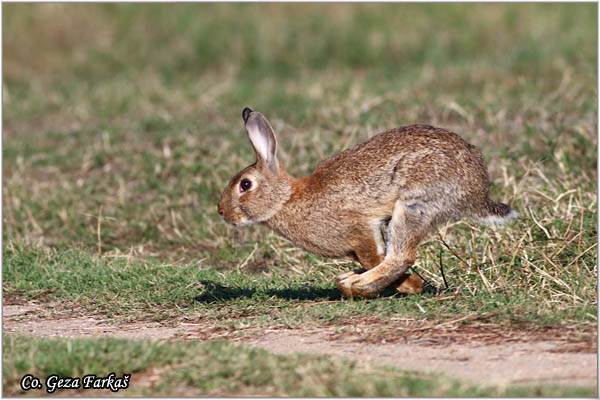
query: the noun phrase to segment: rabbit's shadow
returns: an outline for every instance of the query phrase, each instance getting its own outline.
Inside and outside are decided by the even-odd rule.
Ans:
[[[270,297],[274,296],[281,299],[292,300],[302,300],[307,301],[316,300],[329,301],[342,300],[344,297],[339,289],[335,288],[325,288],[304,286],[300,288],[271,289],[261,292]],[[233,300],[240,298],[251,298],[257,293],[256,289],[250,288],[228,287],[212,281],[202,280],[198,282],[203,286],[202,293],[195,297],[194,300],[201,303],[209,303]],[[389,289],[385,289],[379,296],[384,298],[397,297],[406,297],[406,294],[401,294]],[[439,289],[426,284],[423,294],[431,295],[435,295]]]
[[[208,303],[233,300],[240,298],[252,298],[258,290],[251,288],[228,287],[212,281],[202,280],[199,283],[203,286],[202,293],[194,298],[194,301],[202,303]],[[261,292],[270,297],[274,296],[281,299],[292,300],[341,300],[343,297],[341,292],[336,288],[330,288],[310,287],[306,286],[301,288],[271,289],[267,290]]]

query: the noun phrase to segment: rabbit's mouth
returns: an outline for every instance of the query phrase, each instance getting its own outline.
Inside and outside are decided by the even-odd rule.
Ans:
[[[226,218],[225,217],[226,223],[227,222],[237,228],[238,227],[242,227],[250,225],[254,222],[246,217],[246,216],[238,214],[233,215],[235,216],[230,216],[230,219]]]
[[[247,226],[252,224],[254,222],[249,220],[243,216],[238,216],[234,220],[234,216],[230,216],[225,214],[222,216],[225,222],[237,228],[238,227],[242,227]]]
[[[245,221],[231,222],[230,224],[237,228],[242,227],[248,226],[253,224],[254,222],[245,220],[247,221]]]

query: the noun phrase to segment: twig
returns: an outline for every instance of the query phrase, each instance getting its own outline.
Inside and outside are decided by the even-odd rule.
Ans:
[[[414,267],[414,266],[411,265],[411,267],[409,269],[415,273],[426,285],[433,286],[433,285],[418,273]]]
[[[439,239],[446,248],[456,257],[469,269],[473,271],[476,271],[476,268],[474,268],[467,263],[464,259],[453,250],[451,248],[445,241],[442,237],[443,236],[439,235],[440,237]]]
[[[578,260],[590,250],[598,245],[595,243],[593,244],[581,253],[574,259],[565,267],[561,270],[561,273],[564,272],[564,271]]]
[[[505,275],[508,277],[510,274],[511,269],[517,254],[523,242],[527,235],[527,233],[526,231],[519,241],[517,246],[515,250],[512,255],[510,263],[509,262],[508,267]]]
[[[242,263],[238,267],[238,272],[244,269],[247,264],[251,258],[252,258],[256,251],[258,247],[258,243],[255,243],[255,245],[252,251],[251,252]]]
[[[552,238],[548,230],[536,219],[531,207],[528,207],[530,214],[535,224],[544,232],[548,239],[552,239]]]
[[[442,248],[440,245],[439,258],[439,262],[441,274],[445,285],[445,289],[448,290],[449,288],[449,286],[447,282],[443,268]]]

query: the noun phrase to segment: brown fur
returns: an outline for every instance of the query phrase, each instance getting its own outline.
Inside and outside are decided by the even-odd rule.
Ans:
[[[338,286],[348,296],[371,296],[400,281],[398,291],[411,292],[420,291],[417,277],[406,279],[405,272],[415,261],[417,246],[432,228],[451,219],[465,216],[505,218],[512,211],[509,206],[491,201],[488,197],[489,180],[484,160],[479,151],[452,132],[424,125],[416,125],[397,128],[376,135],[367,141],[322,161],[311,175],[298,179],[287,174],[276,158],[276,140],[270,124],[261,113],[246,111],[247,119],[246,125],[257,154],[257,162],[237,174],[230,182],[219,202],[218,211],[228,222],[239,225],[260,222],[308,251],[328,257],[353,257],[368,271],[360,274],[352,272],[338,276]],[[253,189],[240,194],[239,186],[243,178],[252,180]],[[380,230],[387,224],[387,249]]]

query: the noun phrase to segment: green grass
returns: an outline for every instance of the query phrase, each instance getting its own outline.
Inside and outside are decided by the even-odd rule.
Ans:
[[[571,329],[587,335],[597,324],[597,4],[8,4],[3,7],[3,300],[57,303],[56,308],[81,307],[115,321],[197,319],[223,326],[296,326],[343,323],[350,319],[369,319],[384,326],[391,317],[401,316],[436,323],[466,318],[463,323],[490,322],[509,329],[524,327]],[[489,164],[492,198],[509,203],[522,217],[504,229],[492,229],[464,220],[441,227],[420,246],[415,270],[441,288],[439,249],[451,289],[441,295],[401,296],[386,292],[372,300],[344,300],[335,286],[334,275],[357,267],[346,260],[327,260],[307,253],[259,226],[235,231],[219,218],[215,205],[230,176],[255,160],[239,115],[245,105],[268,115],[279,137],[279,157],[290,173],[298,177],[310,173],[318,161],[386,129],[405,124],[424,123],[451,129],[479,148]]]
[[[63,307],[80,306],[91,312],[105,315],[117,321],[154,320],[166,323],[184,319],[203,320],[212,324],[227,323],[234,327],[283,325],[289,327],[342,322],[350,318],[369,318],[374,327],[377,319],[384,325],[389,318],[411,316],[436,322],[480,314],[485,322],[495,322],[514,328],[524,324],[542,329],[554,326],[572,327],[580,325],[587,330],[595,321],[596,308],[593,302],[585,299],[592,296],[593,285],[588,283],[577,287],[568,300],[536,303],[531,300],[564,291],[559,283],[547,282],[542,295],[525,287],[532,282],[520,283],[521,290],[513,290],[509,287],[472,293],[465,289],[458,291],[453,287],[439,298],[432,293],[419,296],[406,296],[386,291],[374,300],[344,300],[332,276],[343,271],[344,265],[331,264],[314,273],[293,273],[279,269],[269,272],[230,271],[225,273],[209,269],[124,258],[90,256],[76,251],[39,250],[35,248],[9,245],[3,254],[4,268],[4,297],[10,299],[21,299],[49,302],[62,301]],[[471,273],[465,279],[470,287],[478,286],[479,274]],[[556,282],[569,279],[567,274],[554,276]],[[454,295],[451,301],[443,300],[446,295]],[[518,273],[514,285],[521,278]],[[401,337],[403,332],[398,331],[396,336]]]
[[[3,395],[8,396],[23,394],[19,386],[22,375],[29,373],[44,382],[47,376],[54,374],[64,377],[81,377],[89,373],[101,377],[108,375],[107,371],[114,372],[117,377],[131,373],[129,389],[118,391],[118,396],[167,396],[174,393],[184,396],[241,396],[346,397],[479,397],[486,396],[519,397],[523,396],[556,397],[594,397],[595,388],[569,388],[550,386],[519,386],[506,388],[468,384],[439,375],[402,371],[392,368],[375,368],[355,362],[323,356],[300,354],[288,356],[273,355],[263,350],[244,347],[227,342],[159,342],[110,339],[56,339],[21,337],[6,334],[3,338]],[[32,390],[28,394],[38,397],[45,394],[45,387],[41,390]],[[55,393],[64,396],[78,393],[64,390]],[[106,395],[106,391],[97,391],[95,395]]]

